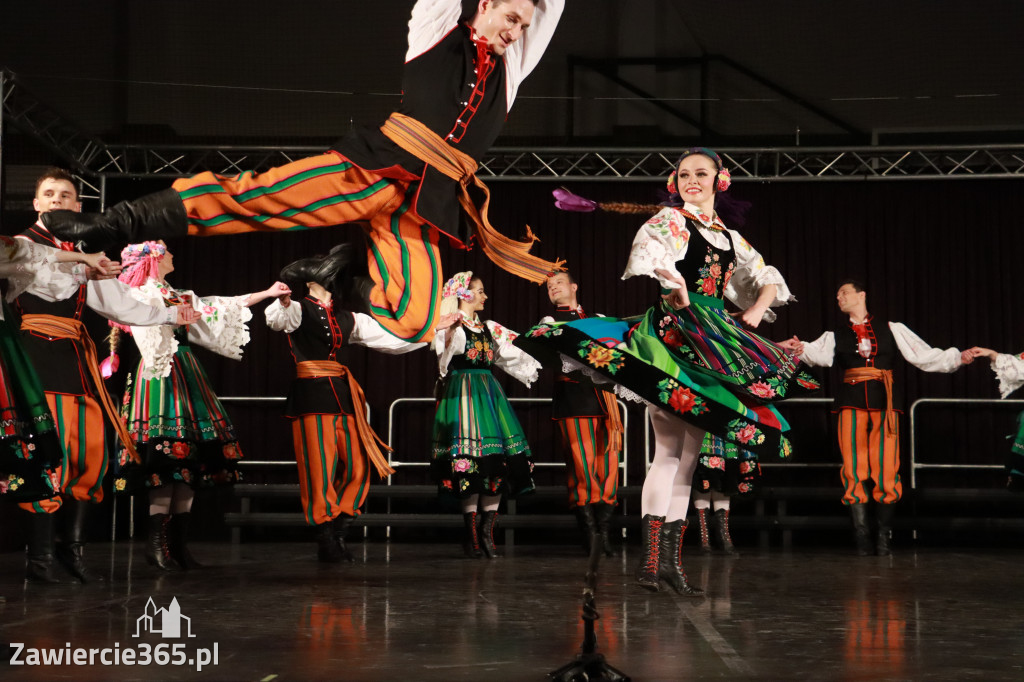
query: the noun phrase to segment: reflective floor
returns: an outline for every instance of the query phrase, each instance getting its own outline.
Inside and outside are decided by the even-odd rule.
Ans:
[[[8,654],[26,662],[48,656],[94,656],[94,665],[0,665],[3,680],[180,680],[546,680],[548,673],[573,659],[581,646],[580,598],[585,559],[570,548],[516,547],[514,553],[494,561],[463,559],[455,546],[371,543],[360,545],[357,564],[318,565],[309,544],[196,545],[194,553],[210,567],[187,574],[156,576],[143,562],[140,544],[90,545],[89,562],[107,573],[107,582],[95,585],[24,586],[19,579],[22,557],[11,552],[0,556],[0,645],[16,643]],[[635,680],[761,679],[775,680],[1022,680],[1024,671],[1024,551],[904,549],[892,559],[858,558],[841,551],[746,552],[739,558],[693,556],[687,565],[693,581],[708,590],[703,600],[642,591],[630,580],[638,549],[631,547],[628,554],[603,563],[598,596],[597,648],[613,666]],[[166,665],[138,665],[147,655],[170,658]],[[120,665],[100,666],[103,657]]]

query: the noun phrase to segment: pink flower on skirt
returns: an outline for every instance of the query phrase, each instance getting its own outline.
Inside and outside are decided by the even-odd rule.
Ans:
[[[748,424],[737,432],[736,436],[739,441],[745,444],[755,437],[757,434],[757,428],[752,424]]]
[[[471,463],[469,459],[461,458],[463,459],[458,459],[453,462],[453,471],[460,473],[464,473],[470,471],[471,467]]]
[[[758,382],[750,386],[750,392],[759,397],[764,398],[771,398],[776,395],[776,391],[771,386],[764,382]]]

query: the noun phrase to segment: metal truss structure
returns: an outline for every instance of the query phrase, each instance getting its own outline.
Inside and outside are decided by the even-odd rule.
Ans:
[[[320,146],[110,145],[82,132],[27,91],[9,72],[0,71],[0,150],[4,124],[9,123],[60,155],[76,173],[100,182],[114,178],[181,177],[207,171],[229,176],[248,171],[260,172],[325,150]],[[718,148],[735,180],[762,181],[920,180],[982,178],[1024,178],[1024,145],[960,145],[742,148]],[[646,181],[667,176],[681,149],[544,147],[495,147],[480,161],[478,175],[490,181]]]

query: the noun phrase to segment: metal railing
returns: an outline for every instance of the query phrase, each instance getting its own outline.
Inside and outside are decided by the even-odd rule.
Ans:
[[[909,455],[910,477],[910,486],[912,490],[917,488],[917,470],[922,469],[973,470],[1002,470],[1006,467],[1001,464],[952,464],[919,462],[918,458],[916,426],[918,408],[923,405],[940,404],[965,405],[1015,405],[1024,406],[1024,399],[1003,400],[999,399],[961,399],[939,398],[922,398],[913,402],[909,411],[910,425],[910,450]]]
[[[622,414],[623,432],[623,449],[619,464],[621,485],[628,485],[628,447],[629,415],[625,404],[620,400],[616,400]],[[393,401],[389,407],[388,414],[388,423],[387,442],[391,444],[394,433],[394,413],[396,406],[405,403],[437,403],[433,397],[414,397],[410,398],[399,398]],[[430,461],[413,461],[405,462],[392,459],[393,452],[388,454],[389,463],[396,467],[401,466],[422,467],[429,466]],[[548,404],[552,403],[552,398],[508,398],[509,402],[514,403],[539,404]],[[534,462],[534,467],[565,467],[563,462]],[[387,484],[391,486],[391,479],[389,475]]]

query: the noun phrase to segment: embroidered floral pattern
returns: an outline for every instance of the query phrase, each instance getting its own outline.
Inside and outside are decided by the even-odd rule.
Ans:
[[[539,324],[530,329],[527,333],[527,337],[534,338],[543,337],[548,338],[561,335],[563,331],[560,326],[553,326],[546,324]]]
[[[679,382],[673,379],[664,379],[658,383],[659,393],[659,398],[663,404],[667,405],[679,413],[688,412],[694,415],[699,415],[709,411],[706,401],[687,387],[682,386]]]
[[[744,444],[752,444],[759,445],[765,442],[765,436],[763,432],[752,423],[743,419],[736,419],[728,423],[728,430],[726,435],[728,439]]]
[[[708,246],[704,261],[705,265],[698,270],[699,277],[694,282],[697,292],[709,297],[722,298],[727,285],[733,275],[735,268],[735,261],[730,261],[727,268],[723,270],[720,255]]]
[[[591,341],[584,341],[579,344],[578,356],[591,366],[597,369],[605,369],[614,376],[624,364],[623,353],[614,349],[606,347]]]

